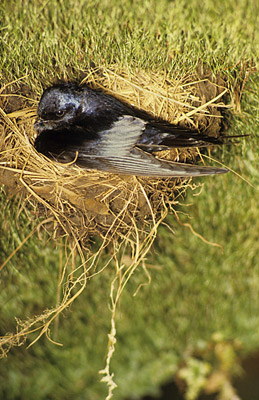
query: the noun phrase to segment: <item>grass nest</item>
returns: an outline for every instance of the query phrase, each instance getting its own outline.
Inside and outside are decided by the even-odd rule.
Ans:
[[[34,136],[33,123],[36,117],[37,103],[36,98],[26,97],[22,88],[15,89],[16,93],[10,93],[10,88],[15,88],[14,84],[9,84],[1,90],[2,114],[0,145],[0,183],[5,185],[10,195],[19,193],[27,203],[33,204],[34,214],[45,217],[46,222],[45,227],[56,237],[63,235],[69,236],[73,241],[80,242],[80,246],[89,249],[89,240],[97,235],[106,242],[133,234],[134,237],[146,232],[147,226],[157,223],[177,201],[178,196],[183,194],[190,181],[181,179],[157,179],[129,177],[94,171],[86,171],[73,165],[63,165],[52,162],[36,152],[33,146]],[[134,74],[116,73],[114,69],[92,69],[83,80],[94,88],[101,88],[117,97],[168,121],[204,129],[207,134],[218,136],[221,122],[219,107],[224,106],[218,101],[226,91],[222,84],[214,83],[205,78],[192,81],[190,76],[182,80],[170,80],[165,76],[141,72]],[[197,156],[197,149],[176,150],[159,152],[159,157],[174,161],[193,162]]]
[[[9,196],[19,195],[21,206],[31,210],[31,218],[36,220],[41,217],[38,227],[44,227],[54,238],[67,237],[72,249],[81,255],[81,265],[72,273],[60,274],[59,288],[64,283],[63,297],[57,306],[24,322],[19,321],[16,333],[8,334],[0,340],[0,348],[4,356],[12,346],[22,344],[28,334],[33,331],[40,331],[36,340],[44,333],[48,335],[50,325],[59,313],[75,300],[84,289],[89,279],[104,269],[109,263],[96,268],[102,250],[108,245],[112,246],[111,258],[116,272],[111,288],[112,312],[106,367],[102,372],[109,387],[109,396],[115,386],[109,368],[115,341],[115,321],[116,305],[125,286],[139,264],[144,264],[145,257],[155,239],[158,227],[170,210],[176,214],[174,207],[183,196],[188,186],[192,186],[190,179],[155,179],[116,175],[97,171],[86,171],[72,164],[63,165],[49,160],[36,152],[33,146],[35,133],[33,129],[40,93],[33,93],[21,81],[8,83],[0,91],[1,118],[0,133],[0,184],[4,184]],[[226,106],[222,102],[222,97],[227,91],[223,80],[214,78],[210,73],[200,73],[196,76],[172,79],[159,74],[140,71],[134,74],[118,71],[114,68],[99,68],[90,70],[81,81],[95,88],[100,88],[109,93],[154,115],[178,124],[204,130],[207,134],[218,136],[222,126],[221,109]],[[193,162],[199,153],[197,149],[187,149],[179,151],[175,149],[159,153],[159,157],[182,162]],[[91,242],[96,236],[102,240],[97,252],[92,251]],[[130,254],[126,262],[117,257],[123,245],[124,253]],[[1,265],[2,269],[13,254]]]

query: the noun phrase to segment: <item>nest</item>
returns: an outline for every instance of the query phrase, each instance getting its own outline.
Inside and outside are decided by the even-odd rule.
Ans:
[[[120,273],[119,285],[114,295],[114,285],[111,289],[112,305],[112,328],[105,372],[107,380],[112,387],[112,382],[109,378],[109,362],[113,351],[114,325],[116,305],[123,289],[135,269],[144,259],[156,236],[157,228],[170,210],[174,212],[174,207],[190,185],[190,180],[142,178],[131,176],[122,176],[96,171],[86,171],[72,164],[60,164],[49,160],[36,152],[33,146],[34,136],[33,124],[36,117],[37,104],[36,95],[28,92],[26,87],[11,83],[1,89],[0,162],[0,184],[4,184],[9,196],[18,195],[22,198],[22,206],[31,210],[32,218],[41,217],[39,226],[45,228],[55,238],[66,236],[72,244],[72,248],[78,250],[81,256],[83,272],[67,276],[70,283],[64,290],[63,298],[58,306],[22,324],[15,334],[3,338],[2,347],[3,355],[12,345],[19,345],[33,328],[41,329],[39,336],[47,332],[50,324],[56,316],[70,304],[82,292],[88,279],[96,273],[96,262],[102,249],[112,243],[113,247],[112,259],[115,261],[116,273]],[[114,69],[99,68],[91,70],[82,82],[94,88],[100,88],[117,97],[156,116],[177,124],[206,130],[206,134],[219,135],[221,124],[220,108],[226,106],[219,100],[227,92],[223,81],[212,79],[211,75],[196,77],[191,76],[179,79],[173,79],[153,73],[140,71],[135,74],[119,72]],[[196,160],[198,149],[185,149],[180,151],[173,149],[172,151],[160,152],[159,157],[182,162],[191,162]],[[131,255],[130,262],[126,263],[117,262],[116,252],[124,244],[130,248]],[[90,243],[96,236],[102,240],[99,250],[93,254]],[[90,269],[95,265],[94,273]],[[84,249],[88,252],[86,257]]]
[[[33,203],[34,211],[37,215],[44,216],[47,222],[46,226],[55,236],[66,235],[79,242],[83,247],[87,247],[89,240],[96,235],[107,241],[127,235],[135,230],[145,231],[147,225],[160,219],[175,202],[177,197],[189,183],[185,180],[178,179],[153,179],[122,176],[95,171],[86,171],[73,165],[63,165],[52,162],[36,152],[33,146],[34,136],[33,125],[36,115],[36,106],[23,106],[20,110],[13,111],[9,95],[2,95],[3,107],[2,112],[3,120],[0,145],[1,157],[0,183],[5,184],[10,194],[20,193],[26,202]],[[218,99],[224,92],[223,88],[211,83],[207,79],[191,82],[190,77],[180,81],[169,81],[166,77],[142,72],[128,76],[106,69],[91,70],[83,81],[95,88],[101,88],[119,98],[147,111],[155,116],[160,117],[174,123],[185,122],[185,126],[206,127],[210,134],[218,135],[219,129],[219,118],[211,118],[211,115],[220,116]],[[159,157],[175,161],[192,162],[197,154],[197,150],[189,149],[180,151],[175,150],[159,152]],[[206,91],[208,99],[200,89],[204,86],[211,89]],[[31,101],[35,105],[35,99],[27,99],[27,104]],[[198,98],[198,91],[202,93],[202,98]],[[16,95],[17,100],[23,96]]]

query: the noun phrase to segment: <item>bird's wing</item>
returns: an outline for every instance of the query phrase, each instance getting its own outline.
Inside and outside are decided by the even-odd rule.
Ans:
[[[111,157],[115,156],[122,157],[128,156],[145,129],[145,123],[142,119],[127,115],[124,115],[114,122],[110,128],[101,132],[101,138],[93,152],[97,155],[101,155],[104,157]]]
[[[112,156],[108,157],[94,156],[79,157],[76,162],[80,166],[87,169],[96,169],[101,171],[105,171],[117,174],[154,177],[161,178],[170,177],[181,178],[219,174],[228,172],[228,170],[223,168],[207,167],[201,167],[194,165],[184,164],[165,161],[154,157],[148,154],[136,149],[137,155],[136,153],[126,157]]]
[[[111,128],[102,133],[102,139],[91,154],[84,152],[84,148],[78,148],[78,157],[76,163],[82,167],[89,169],[95,168],[99,170],[128,175],[158,177],[178,177],[201,176],[227,172],[228,170],[219,168],[207,167],[200,167],[192,165],[170,162],[159,159],[139,149],[135,146],[145,126],[145,122],[141,119],[130,116],[123,116],[113,124]]]

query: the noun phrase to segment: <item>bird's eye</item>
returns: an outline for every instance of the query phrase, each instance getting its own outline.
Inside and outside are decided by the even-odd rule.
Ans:
[[[56,116],[60,118],[60,117],[64,116],[65,112],[64,110],[59,110],[56,112]]]

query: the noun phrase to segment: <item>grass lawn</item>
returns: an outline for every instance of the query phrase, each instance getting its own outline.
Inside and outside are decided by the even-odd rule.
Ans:
[[[116,318],[117,342],[110,366],[117,386],[113,393],[113,399],[139,399],[145,395],[159,393],[160,384],[173,379],[183,386],[186,400],[195,400],[201,391],[219,392],[220,400],[234,399],[233,379],[240,373],[239,365],[242,359],[259,350],[259,203],[258,199],[259,179],[259,95],[259,30],[259,4],[256,0],[200,1],[170,1],[90,0],[4,1],[0,5],[0,75],[2,87],[18,79],[16,90],[24,94],[24,86],[37,98],[44,88],[58,80],[82,80],[91,68],[112,66],[128,75],[142,71],[164,75],[170,80],[195,75],[202,68],[211,71],[214,76],[224,76],[230,95],[224,100],[231,105],[226,117],[230,135],[250,135],[235,144],[214,150],[212,156],[237,172],[194,182],[203,184],[194,191],[190,189],[177,207],[181,223],[171,214],[160,227],[155,243],[145,261],[147,272],[140,267],[130,279],[122,296]],[[114,277],[109,268],[92,280],[77,300],[51,324],[50,338],[64,345],[58,347],[44,336],[30,348],[14,346],[0,364],[0,400],[29,400],[104,399],[108,392],[107,384],[100,382],[98,371],[104,368],[111,315],[109,304],[110,287]],[[58,285],[61,268],[67,257],[61,240],[56,241],[44,232],[31,234],[37,223],[31,217],[30,210],[21,208],[15,199],[8,200],[3,186],[0,193],[0,265],[17,247],[22,246],[0,272],[1,304],[0,333],[14,332],[18,317],[22,322],[53,308],[60,300],[62,289]],[[133,296],[140,284],[148,282],[150,277],[151,283],[144,286]],[[37,334],[32,333],[25,344],[30,344]],[[259,399],[259,388],[256,397],[242,400]],[[216,243],[223,247],[210,245],[206,242]],[[176,232],[173,236],[168,226]],[[79,262],[75,254],[75,266]]]

